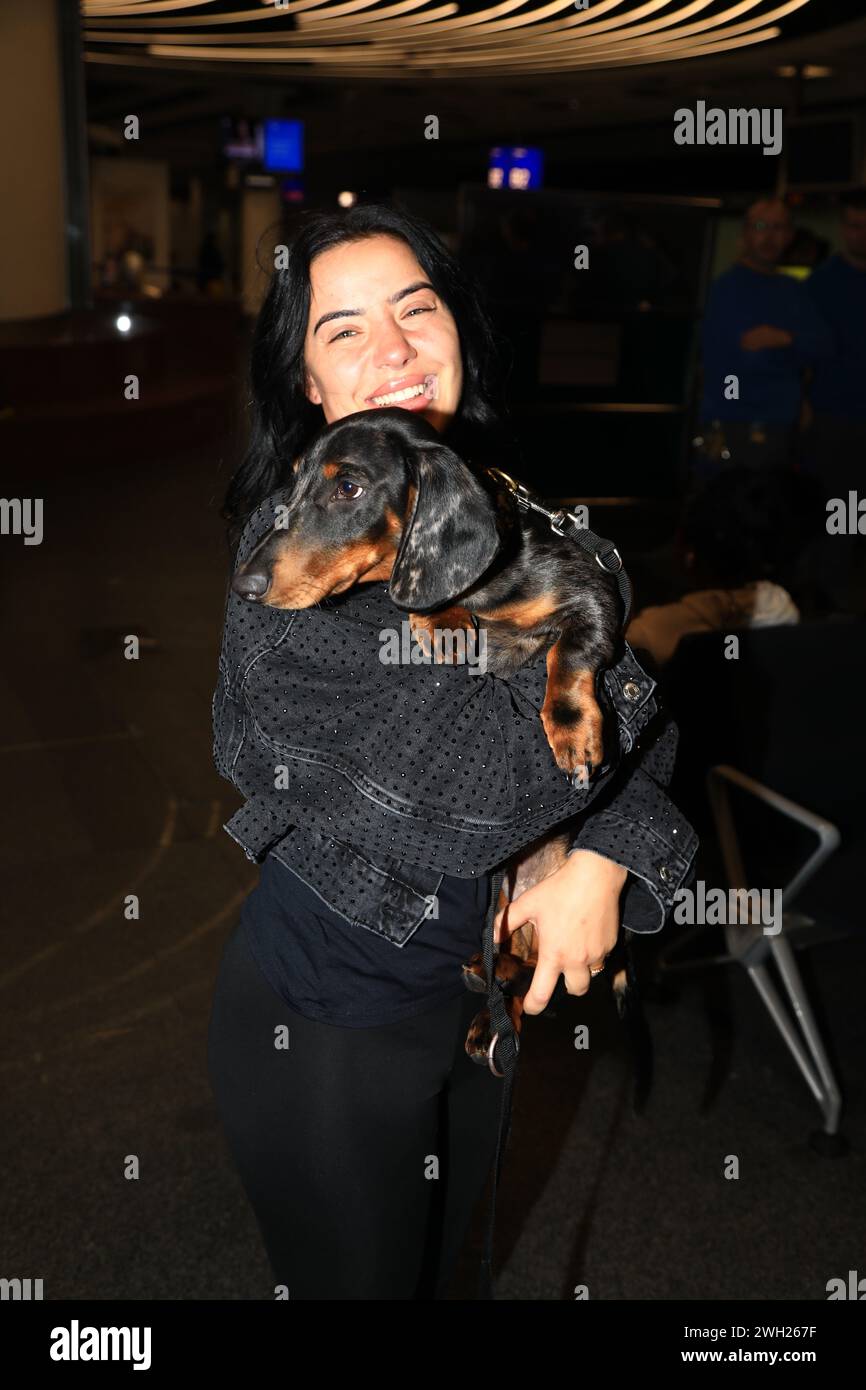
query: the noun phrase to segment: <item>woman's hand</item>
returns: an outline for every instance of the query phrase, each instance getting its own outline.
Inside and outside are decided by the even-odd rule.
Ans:
[[[506,950],[510,933],[531,919],[537,932],[538,960],[531,987],[524,999],[524,1011],[529,1014],[539,1014],[547,1005],[560,974],[564,975],[568,994],[581,995],[587,991],[591,980],[590,967],[598,968],[616,943],[620,927],[619,897],[629,871],[611,860],[587,850],[578,850],[570,855],[563,866],[520,895],[497,914],[494,923],[494,937]]]

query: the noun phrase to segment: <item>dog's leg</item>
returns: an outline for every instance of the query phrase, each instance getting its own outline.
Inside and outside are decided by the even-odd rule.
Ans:
[[[601,766],[603,759],[603,716],[595,696],[595,671],[586,666],[586,642],[565,632],[550,649],[547,655],[548,676],[545,700],[541,710],[541,719],[551,748],[558,766],[569,775],[573,786],[578,787],[587,785],[594,769]]]
[[[511,935],[508,950],[499,949],[494,956],[493,971],[505,997],[506,1010],[516,1034],[520,1035],[524,996],[530,988],[537,960],[537,938],[534,924],[530,921],[517,928]],[[568,836],[556,835],[546,837],[533,843],[510,861],[504,877],[497,905],[497,912],[520,895],[557,870],[564,863],[569,845]],[[474,1018],[467,1035],[465,1046],[469,1057],[481,1064],[487,1064],[491,1034],[489,1010],[484,1007]],[[478,953],[464,965],[464,981],[468,988],[481,992],[487,991],[483,953]]]

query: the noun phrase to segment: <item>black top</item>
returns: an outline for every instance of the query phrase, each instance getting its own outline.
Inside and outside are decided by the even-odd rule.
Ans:
[[[241,921],[250,950],[271,986],[290,1008],[310,1019],[348,1027],[376,1027],[406,1019],[466,992],[461,965],[482,948],[483,926],[490,895],[490,875],[470,879],[444,875],[437,895],[438,917],[427,917],[400,948],[378,933],[348,921],[333,911],[305,882],[270,854],[262,865],[259,884],[242,904]]]

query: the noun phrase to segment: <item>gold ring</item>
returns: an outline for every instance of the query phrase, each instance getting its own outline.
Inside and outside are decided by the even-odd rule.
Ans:
[[[590,975],[595,976],[603,972],[605,967],[603,965],[594,970],[590,967]]]

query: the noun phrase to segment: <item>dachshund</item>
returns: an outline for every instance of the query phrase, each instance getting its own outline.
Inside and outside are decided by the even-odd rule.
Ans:
[[[283,520],[265,536],[233,576],[232,590],[244,599],[282,609],[303,609],[363,582],[388,580],[391,602],[407,611],[415,639],[438,660],[448,659],[433,637],[444,628],[477,632],[480,619],[487,634],[486,670],[505,677],[547,649],[547,686],[540,716],[554,759],[574,787],[586,786],[599,769],[603,772],[603,716],[596,697],[596,678],[612,663],[622,621],[615,577],[576,544],[565,543],[535,511],[519,511],[512,496],[485,471],[483,478],[471,470],[418,413],[387,406],[361,411],[327,425],[293,464],[294,480]],[[543,837],[508,860],[497,909],[549,875],[566,860],[569,836],[556,832]],[[522,1005],[537,959],[534,925],[529,923],[512,933],[509,952],[500,950],[493,959],[515,1033],[519,1036]],[[465,1048],[472,1059],[492,1067],[489,1011],[483,1008],[470,1026]],[[487,991],[482,953],[463,966],[468,988]],[[613,980],[618,1011],[623,1017],[631,975],[621,968]]]

